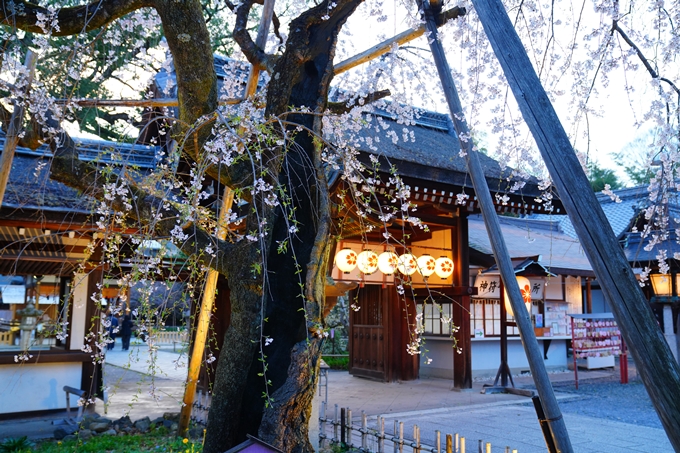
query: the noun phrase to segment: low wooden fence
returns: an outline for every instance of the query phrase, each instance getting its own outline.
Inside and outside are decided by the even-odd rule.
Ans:
[[[173,345],[173,351],[175,353],[178,345],[182,347],[188,345],[189,339],[188,333],[185,329],[180,331],[156,331],[150,336],[144,335],[143,337],[138,335],[139,337],[148,342],[151,337],[153,344],[160,345]]]
[[[394,419],[392,433],[386,432],[385,427],[385,419],[377,416],[376,427],[369,428],[367,415],[362,410],[361,419],[361,425],[355,425],[352,420],[352,411],[348,408],[339,409],[336,404],[334,416],[331,420],[326,415],[327,408],[325,402],[321,402],[321,407],[319,421],[319,446],[320,450],[335,444],[341,445],[353,450],[357,450],[364,453],[386,453],[390,451],[394,453],[403,453],[409,449],[414,453],[474,453],[474,445],[467,446],[465,437],[461,437],[458,433],[445,435],[445,444],[442,450],[442,440],[440,431],[435,431],[435,445],[431,446],[421,443],[420,436],[420,429],[417,425],[413,425],[413,438],[410,439],[404,436],[404,424]],[[480,439],[477,443],[477,453],[491,453],[491,444]],[[517,450],[506,446],[505,453],[517,453]],[[332,432],[331,437],[327,435],[326,430],[329,425]]]

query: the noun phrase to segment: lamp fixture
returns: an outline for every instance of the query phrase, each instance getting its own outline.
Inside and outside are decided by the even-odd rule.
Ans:
[[[672,273],[664,274],[653,273],[649,275],[655,296],[660,297],[671,297],[675,295],[673,292],[673,280],[675,277],[675,282],[676,294],[680,287],[680,274],[670,274]]]
[[[18,234],[22,236],[25,236],[26,232],[26,229],[23,227],[19,227],[18,230]]]
[[[436,275],[442,279],[446,279],[453,274],[454,266],[453,260],[445,256],[441,256],[440,258],[436,259],[435,264],[435,271]]]
[[[386,275],[392,275],[397,269],[399,261],[398,255],[392,252],[387,251],[382,253],[378,256],[378,267],[381,272]]]
[[[521,276],[515,276],[524,302],[528,312],[532,311],[531,310],[531,305],[532,301],[531,294],[531,283],[528,278]],[[506,311],[510,316],[514,316],[514,312],[507,293],[507,290],[504,289],[504,298]]]
[[[412,275],[416,272],[417,268],[417,259],[414,255],[409,253],[406,253],[399,256],[399,260],[397,268],[398,268],[399,272],[405,275]]]
[[[362,273],[370,275],[371,274],[378,270],[378,263],[379,259],[378,255],[371,250],[367,249],[359,253],[357,257],[357,266]]]
[[[351,272],[357,265],[357,256],[356,252],[348,248],[344,248],[336,254],[335,259],[335,264],[343,273],[347,274]]]
[[[425,279],[435,273],[436,267],[436,260],[430,255],[425,254],[417,258],[417,265],[418,271]]]

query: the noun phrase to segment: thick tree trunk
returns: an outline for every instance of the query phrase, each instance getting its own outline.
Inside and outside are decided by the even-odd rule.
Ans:
[[[249,350],[253,351],[250,371],[244,391],[242,368],[237,375],[232,351],[244,345],[234,336],[227,334],[220,356],[204,449],[205,453],[218,453],[234,446],[244,439],[246,434],[255,435],[286,452],[301,452],[312,451],[308,436],[312,400],[318,377],[318,368],[322,339],[316,333],[316,329],[324,324],[322,319],[330,227],[327,187],[312,136],[306,133],[297,133],[294,146],[288,147],[278,180],[296,207],[294,216],[300,231],[289,238],[287,214],[278,209],[271,224],[271,244],[267,258],[267,279],[263,298],[265,318],[262,334],[250,338],[258,343]],[[292,23],[286,51],[276,64],[268,92],[267,113],[277,115],[287,112],[290,106],[305,107],[321,113],[325,107],[332,74],[332,62],[338,31],[361,1],[343,1],[330,10],[325,2],[303,14]],[[320,123],[315,116],[295,114],[286,118],[304,125],[320,134]],[[261,360],[259,345],[262,337],[271,338],[274,342],[262,348],[267,357]],[[291,240],[287,253],[277,253],[278,243],[287,239]],[[232,308],[242,305],[232,290]],[[327,20],[321,19],[327,12],[332,16]]]

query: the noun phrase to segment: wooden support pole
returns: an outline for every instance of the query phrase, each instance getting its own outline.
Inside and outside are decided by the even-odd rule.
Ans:
[[[15,105],[8,127],[3,151],[0,157],[0,207],[1,207],[9,178],[11,170],[14,154],[19,141],[19,136],[21,132],[25,108],[23,100],[18,99]],[[37,55],[28,49],[25,60],[25,65],[29,72],[26,83],[25,98],[27,97],[34,76],[36,63],[37,59]]]
[[[485,176],[477,152],[473,150],[472,138],[464,117],[462,106],[440,41],[437,37],[434,15],[429,0],[419,0],[418,4],[422,7],[426,26],[431,33],[430,46],[458,137],[461,149],[465,151],[468,169],[479,203],[497,264],[504,284],[508,293],[527,358],[539,395],[544,403],[545,416],[550,422],[551,429],[555,443],[560,452],[573,452],[567,431],[543,361],[543,355],[539,348],[529,315],[526,309],[516,280],[513,266],[506,246]]]
[[[269,34],[269,30],[273,15],[275,0],[265,0],[264,3],[258,33],[256,40],[256,45],[264,51],[266,45],[266,41]],[[244,97],[247,99],[256,93],[261,67],[257,65],[252,65],[249,76]]]
[[[210,267],[205,283],[193,345],[188,370],[185,390],[178,428],[179,436],[185,436],[189,426],[194,399],[205,347],[210,322],[210,318],[214,304],[216,290],[219,273]],[[224,191],[218,221],[218,229],[217,236],[219,240],[224,240],[228,231],[229,215],[233,202],[234,196],[234,191],[227,187]]]
[[[191,355],[185,391],[178,430],[180,436],[184,436],[188,429],[196,387],[206,341],[210,318],[214,303],[217,281],[219,276],[218,272],[211,268],[208,273],[204,290],[202,303],[200,308],[198,324]],[[227,233],[229,221],[229,212],[233,204],[234,192],[230,188],[225,187],[218,219],[218,229],[217,238],[224,241]],[[256,42],[257,46],[264,48],[273,14],[274,8],[274,0],[265,0],[264,9]],[[259,75],[259,67],[252,65],[247,87],[251,87],[253,91],[246,98],[255,92]]]
[[[500,0],[472,0],[475,8],[525,120],[532,133],[585,252],[592,266],[604,294],[611,307],[624,338],[634,358],[637,368],[675,451],[680,450],[680,369],[658,325],[624,254],[590,186],[568,138],[552,105]],[[547,418],[552,418],[547,409],[545,398],[541,396]]]
[[[362,52],[333,66],[335,75],[339,74],[391,51],[394,45],[402,45],[415,39],[421,36],[425,33],[425,25],[415,29],[409,29]],[[440,26],[452,19],[462,16],[466,14],[465,8],[459,7],[455,7],[440,13],[436,23]]]

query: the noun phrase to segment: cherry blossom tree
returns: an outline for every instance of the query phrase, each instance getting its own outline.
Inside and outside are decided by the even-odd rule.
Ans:
[[[102,228],[135,224],[150,238],[167,237],[192,259],[198,273],[210,267],[228,279],[231,298],[230,324],[221,348],[204,451],[222,452],[243,440],[251,432],[285,451],[310,451],[307,433],[324,329],[324,290],[334,228],[332,213],[337,211],[328,191],[327,168],[337,166],[348,184],[369,188],[356,204],[371,208],[371,188],[356,158],[351,134],[361,127],[365,98],[371,93],[388,87],[395,97],[396,114],[407,124],[414,114],[405,104],[438,109],[441,97],[429,56],[418,45],[399,47],[359,69],[335,78],[334,59],[350,56],[359,45],[347,21],[366,16],[386,37],[392,34],[382,1],[339,0],[279,5],[277,21],[288,16],[269,52],[255,44],[250,32],[259,9],[256,0],[224,1],[208,10],[199,0],[106,0],[70,6],[44,6],[19,0],[4,0],[0,16],[4,46],[1,87],[7,99],[25,102],[32,117],[21,140],[32,147],[46,140],[54,151],[50,176],[101,201]],[[677,190],[678,80],[680,72],[675,56],[679,41],[680,8],[676,2],[548,2],[506,1],[508,10],[546,89],[558,105],[577,149],[586,149],[593,117],[611,114],[600,94],[616,84],[620,94],[632,100],[638,91],[645,91],[642,110],[634,110],[639,128],[652,122],[660,131],[653,146],[666,149],[664,165],[651,182],[656,201]],[[76,144],[61,126],[65,120],[81,115],[77,102],[60,103],[54,98],[87,95],[95,91],[72,91],[68,89],[121,76],[124,63],[139,61],[162,34],[175,70],[179,106],[172,127],[163,162],[151,178],[144,179],[79,161]],[[465,4],[468,14],[443,26],[438,37],[447,44],[474,137],[489,137],[482,145],[504,164],[516,167],[515,176],[545,173],[471,4]],[[269,84],[253,98],[228,107],[219,104],[239,95],[228,87],[220,94],[213,62],[214,46],[229,51],[231,43],[248,62],[267,71]],[[215,237],[217,218],[209,204],[213,183],[218,195],[228,186],[248,209],[229,218],[242,224],[223,241]],[[61,52],[63,65],[44,72],[27,93],[22,56],[29,45],[41,55]],[[381,208],[380,219],[401,216],[413,223],[404,187],[403,205]],[[328,101],[332,82],[340,85],[343,93],[358,93],[338,109]],[[397,2],[409,25],[418,27],[420,18],[414,3]],[[670,220],[660,211],[651,211],[649,221],[667,228]],[[116,47],[124,41],[129,55],[123,58]],[[8,128],[8,106],[0,120]],[[140,40],[141,30],[152,30],[151,36]],[[223,32],[225,23],[234,24],[231,34]],[[162,57],[154,59],[155,70],[163,65]],[[121,239],[113,231],[109,245]],[[381,225],[367,221],[365,229]]]

